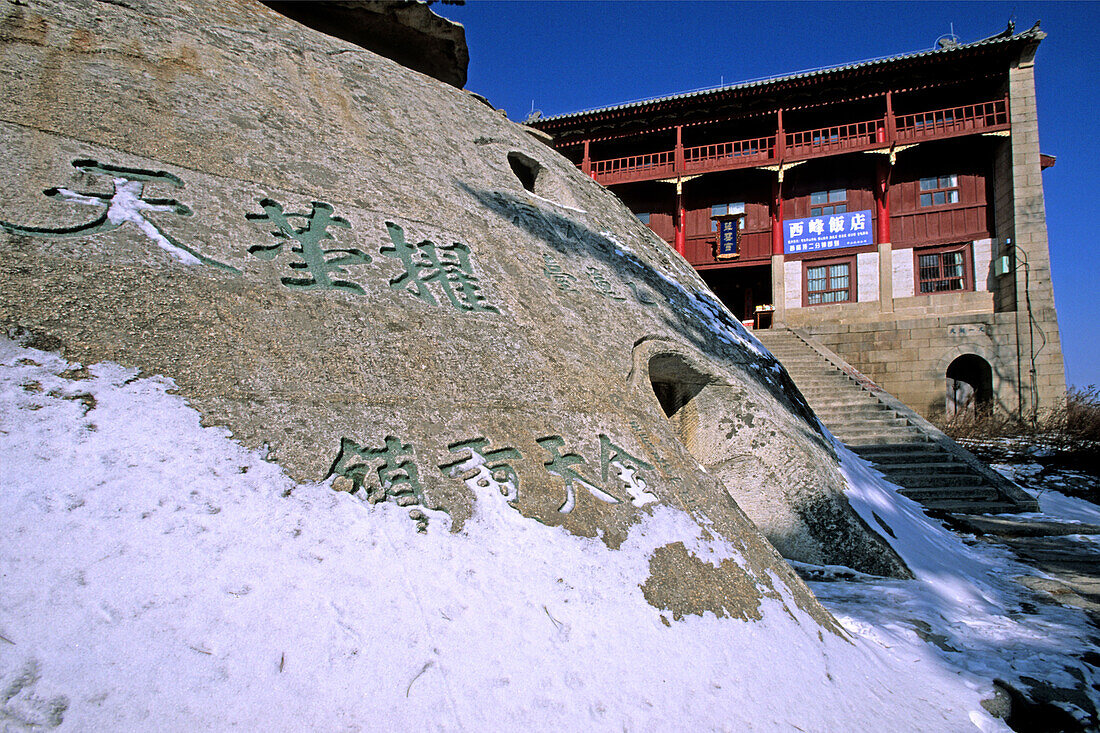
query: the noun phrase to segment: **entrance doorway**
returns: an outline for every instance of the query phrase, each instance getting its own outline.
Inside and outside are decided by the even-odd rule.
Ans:
[[[718,298],[741,322],[750,321],[756,323],[758,314],[765,313],[769,316],[764,323],[764,319],[760,319],[759,327],[769,327],[773,302],[771,287],[771,268],[770,263],[759,265],[741,265],[719,268],[700,270],[699,273]]]
[[[946,417],[950,419],[963,412],[975,414],[989,410],[993,401],[993,391],[992,368],[986,360],[974,354],[965,354],[956,358],[948,367],[946,373],[946,400],[945,405]]]

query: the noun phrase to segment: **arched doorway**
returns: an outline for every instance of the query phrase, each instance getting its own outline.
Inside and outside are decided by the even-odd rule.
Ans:
[[[963,412],[975,414],[988,410],[993,403],[993,387],[992,368],[986,360],[974,354],[963,354],[951,362],[946,371],[946,398],[945,403],[946,417],[950,419]]]

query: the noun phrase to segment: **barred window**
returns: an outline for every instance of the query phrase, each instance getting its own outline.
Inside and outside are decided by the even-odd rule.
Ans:
[[[918,275],[917,282],[918,294],[973,290],[971,258],[969,245],[950,245],[952,246],[915,250]]]
[[[856,292],[854,278],[855,267],[854,258],[847,258],[843,260],[824,262],[805,262],[805,280],[804,301],[805,305],[812,305],[854,302]]]

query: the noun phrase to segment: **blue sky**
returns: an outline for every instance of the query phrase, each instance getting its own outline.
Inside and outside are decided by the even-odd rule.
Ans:
[[[467,88],[482,94],[514,120],[523,120],[532,108],[551,115],[774,75],[931,48],[939,36],[953,32],[964,43],[1001,32],[1012,17],[1021,31],[1039,20],[1047,34],[1036,59],[1041,151],[1057,156],[1057,164],[1044,174],[1054,284],[1069,385],[1100,384],[1100,327],[1097,323],[1100,273],[1100,215],[1096,188],[1100,175],[1100,2],[864,2],[860,3],[770,2],[516,2],[469,0],[465,6],[433,5],[434,10],[465,25],[471,58]]]

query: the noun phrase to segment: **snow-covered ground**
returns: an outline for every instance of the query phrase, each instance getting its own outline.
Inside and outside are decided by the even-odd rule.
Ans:
[[[372,506],[325,483],[297,484],[258,453],[238,446],[223,428],[201,428],[198,416],[163,378],[144,378],[110,363],[81,369],[52,355],[0,340],[0,730],[292,730],[469,729],[764,730],[1003,730],[981,706],[996,678],[1019,681],[1023,675],[1072,684],[1073,652],[1093,643],[1084,613],[1042,603],[1008,579],[1023,572],[1003,552],[965,545],[929,520],[851,453],[843,455],[854,504],[872,526],[886,526],[919,580],[889,581],[835,568],[801,568],[820,577],[811,587],[852,634],[851,641],[819,631],[811,619],[786,615],[777,601],[765,600],[759,623],[704,615],[675,620],[648,605],[641,592],[654,548],[679,540],[709,562],[737,555],[726,542],[702,540],[698,525],[681,511],[658,506],[618,550],[525,519],[492,497],[479,497],[476,516],[458,533],[450,533],[445,515],[433,516],[426,535],[418,534],[405,509],[386,503]]]
[[[1082,610],[1058,605],[1047,595],[1033,592],[1012,579],[1044,574],[1015,560],[1010,550],[1001,545],[974,541],[963,542],[931,520],[919,521],[920,506],[894,492],[867,463],[840,446],[842,464],[850,482],[849,501],[873,527],[877,516],[896,531],[888,538],[917,575],[917,582],[897,581],[861,575],[848,569],[799,567],[817,596],[850,631],[888,646],[904,647],[922,639],[936,649],[943,663],[952,669],[1006,682],[1020,690],[1032,689],[1038,681],[1069,692],[1059,706],[1084,724],[1096,725],[1095,711],[1100,705],[1100,676],[1096,667],[1082,660],[1083,654],[1100,652],[1100,631]],[[1065,522],[1100,522],[1100,507],[1050,490],[1036,492],[1042,512],[999,517]],[[1100,544],[1081,547],[1081,553],[1094,553],[1100,568]]]

